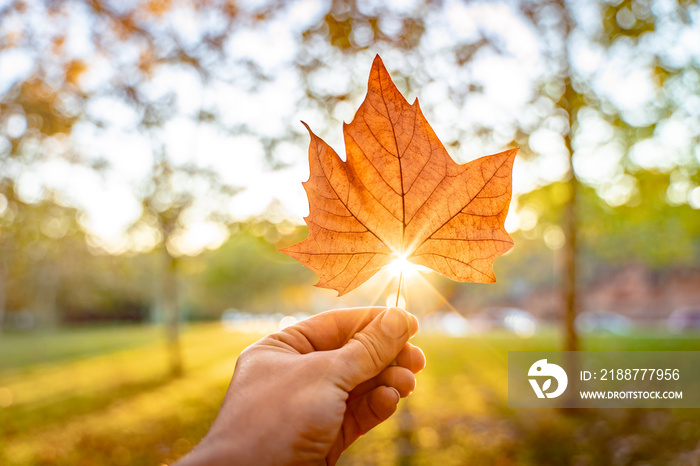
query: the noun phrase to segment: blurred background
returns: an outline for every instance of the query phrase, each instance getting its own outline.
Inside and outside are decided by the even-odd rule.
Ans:
[[[453,283],[431,272],[408,275],[401,303],[421,318],[420,343],[429,358],[414,395],[390,421],[351,447],[341,464],[464,465],[700,465],[700,418],[696,410],[511,410],[507,408],[506,369],[508,349],[700,350],[700,8],[694,0],[328,1],[121,0],[0,0],[0,464],[172,464],[198,442],[214,418],[240,350],[263,335],[325,309],[395,302],[398,275],[391,267],[346,296],[313,287],[315,275],[277,250],[305,238],[308,205],[301,183],[308,178],[308,135],[299,120],[304,120],[343,157],[342,122],[349,122],[364,98],[371,61],[378,53],[409,102],[418,97],[426,117],[454,159],[462,163],[512,147],[521,147],[513,172],[514,195],[506,225],[515,241],[515,249],[496,261],[496,285]]]

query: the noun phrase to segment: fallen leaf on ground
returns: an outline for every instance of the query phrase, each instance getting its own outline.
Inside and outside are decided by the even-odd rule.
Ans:
[[[511,197],[512,168],[517,149],[512,149],[460,165],[451,158],[423,115],[417,100],[410,105],[395,86],[378,55],[370,72],[367,95],[351,123],[343,125],[347,158],[344,162],[334,150],[308,128],[311,138],[309,150],[310,178],[304,185],[310,203],[310,213],[305,219],[310,231],[307,239],[282,250],[316,273],[320,279],[316,286],[334,289],[342,295],[356,288],[385,266],[401,258],[414,264],[428,267],[455,281],[488,283],[496,281],[492,266],[496,258],[511,249],[513,242],[503,227]]]

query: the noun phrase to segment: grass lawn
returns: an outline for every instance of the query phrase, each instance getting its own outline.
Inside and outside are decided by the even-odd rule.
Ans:
[[[182,336],[186,375],[175,380],[167,376],[166,355],[159,328],[129,326],[76,329],[41,335],[3,335],[0,339],[0,465],[146,465],[169,464],[189,450],[205,433],[216,414],[239,352],[260,336],[227,332],[218,324],[191,324]],[[525,340],[502,333],[478,338],[453,338],[423,334],[414,340],[425,350],[429,366],[418,377],[418,387],[410,400],[403,400],[396,416],[351,447],[340,463],[345,465],[388,464],[417,465],[700,465],[700,412],[696,410],[583,410],[568,412],[549,410],[512,410],[507,407],[506,374],[507,350],[546,350],[561,347],[556,334],[549,333]],[[585,350],[700,350],[698,336],[676,337],[652,332],[623,338],[602,336],[583,340]]]

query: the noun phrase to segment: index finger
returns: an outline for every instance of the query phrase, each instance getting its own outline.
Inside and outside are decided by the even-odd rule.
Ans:
[[[388,308],[375,306],[356,308],[342,309],[327,311],[308,318],[290,326],[270,336],[281,340],[293,347],[302,354],[314,351],[326,351],[340,348],[346,344],[356,333],[360,331],[382,312]],[[411,335],[415,334],[418,328],[417,318],[413,317]]]

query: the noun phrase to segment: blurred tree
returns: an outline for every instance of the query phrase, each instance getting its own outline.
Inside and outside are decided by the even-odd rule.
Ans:
[[[132,230],[144,227],[154,229],[159,239],[157,249],[162,257],[162,263],[158,274],[162,279],[160,284],[157,302],[164,310],[166,326],[166,336],[170,357],[171,373],[176,376],[182,374],[183,366],[179,341],[179,324],[182,318],[180,311],[178,278],[178,258],[184,254],[194,252],[187,250],[186,240],[188,220],[203,219],[224,224],[229,222],[228,216],[221,208],[228,205],[228,199],[236,193],[235,189],[223,183],[216,172],[191,165],[178,166],[172,163],[163,150],[155,154],[151,177],[143,187],[142,208],[142,216],[131,228]]]
[[[55,203],[50,194],[44,193],[45,202],[27,202],[17,195],[16,182],[36,164],[46,160],[49,154],[60,152],[68,159],[73,159],[71,151],[62,151],[66,136],[70,133],[77,120],[74,106],[81,98],[70,79],[52,80],[39,67],[23,81],[18,82],[0,96],[0,203],[3,207],[0,228],[0,329],[8,303],[16,302],[33,309],[39,326],[55,326],[59,319],[55,307],[59,268],[55,261],[57,244],[54,240],[79,233],[74,209],[65,208]],[[7,32],[4,28],[0,50],[11,49],[20,41],[19,33]],[[22,10],[21,2],[0,8],[0,18],[13,9]],[[32,271],[33,284],[26,281],[28,270]],[[77,99],[70,104],[68,94]],[[23,293],[36,298],[27,300]],[[13,72],[4,66],[3,72]]]
[[[25,312],[31,326],[50,328],[55,327],[61,320],[58,303],[67,275],[77,264],[70,263],[87,250],[84,240],[84,236],[78,222],[76,209],[62,206],[49,198],[37,203],[27,203],[17,197],[11,187],[5,187],[0,195],[0,329],[7,315],[8,310]]]
[[[577,297],[580,241],[580,233],[592,230],[584,228],[583,209],[590,211],[591,207],[580,205],[586,200],[582,196],[581,177],[598,188],[599,198],[588,198],[592,203],[613,202],[619,205],[629,203],[633,209],[640,204],[638,178],[646,175],[631,149],[645,139],[654,136],[655,129],[668,122],[688,126],[694,112],[681,98],[689,89],[656,77],[659,73],[665,76],[690,74],[697,76],[700,57],[677,60],[671,46],[696,25],[688,7],[692,2],[669,2],[625,1],[603,2],[585,7],[557,0],[537,2],[522,2],[520,8],[540,33],[549,38],[548,56],[551,69],[542,82],[542,93],[554,104],[540,123],[552,127],[561,114],[566,122],[559,128],[569,160],[570,168],[566,187],[559,196],[566,199],[561,220],[564,234],[562,291],[564,304],[564,326],[567,351],[579,350],[574,324],[579,305]],[[627,69],[646,75],[646,83],[656,87],[638,107],[631,109],[611,95],[607,95],[599,75],[593,73],[578,54],[596,54],[601,62],[599,73],[610,72],[604,67],[617,60],[625,60]],[[592,121],[609,124],[612,133],[606,138],[598,134],[599,146],[618,147],[620,160],[611,178],[603,179],[590,175],[591,168],[585,167],[605,162],[595,158],[585,138],[592,139],[588,127]],[[688,148],[678,156],[677,170],[695,173],[699,163]],[[628,191],[637,191],[636,197],[629,194],[621,199],[612,199],[605,191],[624,189],[623,181],[634,183]],[[521,126],[516,142],[528,148],[533,131]],[[600,24],[585,14],[597,11]],[[640,247],[641,251],[649,249],[649,244]],[[695,141],[700,137],[700,132],[695,131]],[[637,178],[625,177],[627,171]],[[589,222],[599,221],[590,217]]]
[[[5,181],[2,189],[15,188],[24,175],[34,174],[51,160],[85,164],[108,174],[118,159],[94,141],[112,140],[126,159],[145,147],[145,175],[132,174],[143,215],[132,230],[131,244],[107,249],[115,253],[161,246],[167,263],[162,270],[174,270],[177,256],[197,252],[184,247],[187,227],[225,209],[227,192],[220,193],[216,208],[195,204],[214,171],[225,181],[230,180],[199,150],[196,165],[183,162],[187,154],[175,136],[191,132],[196,141],[249,134],[273,167],[289,162],[280,143],[304,137],[291,114],[322,115],[320,133],[337,132],[335,122],[352,114],[365,84],[367,63],[379,51],[403,92],[421,89],[422,107],[456,158],[469,159],[513,142],[522,148],[523,157],[552,172],[564,157],[568,172],[538,181],[540,186],[565,178],[551,203],[564,207],[561,218],[567,271],[563,280],[569,348],[577,347],[572,325],[576,310],[576,253],[591,230],[582,229],[581,212],[613,207],[629,216],[645,196],[647,173],[658,171],[668,178],[662,204],[700,205],[697,147],[697,97],[700,86],[697,51],[688,45],[697,39],[697,2],[636,0],[581,2],[514,0],[508,3],[427,1],[380,3],[334,0],[313,8],[301,2],[233,3],[223,0],[164,2],[155,1],[121,2],[106,0],[35,1],[12,0],[0,6],[0,175]],[[626,79],[643,91],[636,108],[610,91],[610,82]],[[292,44],[280,59],[264,46],[282,31]],[[507,106],[511,88],[528,87],[532,100],[517,108]],[[284,99],[269,99],[264,91],[277,85],[288,92]],[[543,153],[542,137],[556,141],[555,157]],[[270,112],[290,114],[283,125],[273,124]],[[173,274],[164,274],[164,288],[177,288]],[[538,65],[533,77],[521,73],[531,61]],[[529,41],[536,45],[522,54],[516,46]],[[246,150],[225,156],[257,157]],[[175,293],[166,293],[171,310],[175,308]],[[260,107],[257,123],[245,117]],[[662,148],[663,141],[680,141],[677,146]],[[289,28],[280,26],[303,16]],[[596,196],[581,194],[593,187]],[[289,89],[305,89],[299,96]]]
[[[165,259],[159,275],[163,277],[158,300],[166,312],[172,374],[180,374],[182,367],[177,341],[178,306],[176,274],[177,256],[197,252],[184,246],[187,229],[195,222],[226,223],[227,198],[234,194],[210,162],[175,162],[169,137],[173,132],[172,122],[194,135],[203,125],[213,128],[217,135],[238,135],[253,132],[245,124],[225,122],[221,115],[221,103],[197,91],[235,81],[251,92],[269,78],[246,55],[231,53],[233,35],[267,20],[280,4],[240,7],[224,0],[168,2],[145,1],[126,3],[107,0],[54,2],[50,1],[29,2],[17,0],[0,5],[0,56],[4,68],[13,67],[0,84],[0,158],[3,186],[13,187],[24,173],[36,173],[47,161],[59,159],[100,169],[104,177],[112,170],[103,147],[83,143],[120,134],[124,152],[135,147],[127,142],[140,134],[137,150],[151,150],[151,169],[144,182],[135,176],[143,212],[131,231],[135,235],[123,246],[103,248],[113,253],[133,249],[144,251],[158,245]],[[269,154],[277,141],[290,135],[285,127],[277,134],[260,136]],[[98,237],[93,243],[106,246]],[[208,198],[208,205],[197,202]],[[231,153],[222,156],[243,156]],[[168,80],[176,76],[177,83]],[[153,228],[155,235],[146,233]]]
[[[511,10],[499,9],[502,21],[510,20],[513,13],[525,27],[518,33],[533,36],[542,57],[526,57],[541,64],[532,83],[531,101],[515,114],[503,114],[498,121],[487,120],[470,123],[454,119],[442,125],[446,145],[457,149],[475,136],[483,140],[503,141],[510,136],[514,144],[521,147],[521,159],[530,160],[541,154],[539,166],[555,172],[562,156],[569,168],[552,199],[538,213],[544,216],[551,205],[561,206],[559,219],[564,238],[561,269],[562,319],[568,351],[579,349],[573,324],[578,308],[577,288],[582,232],[582,211],[626,204],[629,208],[615,211],[627,215],[640,204],[639,190],[648,186],[640,181],[655,170],[673,171],[663,204],[700,204],[698,170],[699,158],[692,152],[700,136],[697,124],[697,94],[700,87],[698,51],[677,46],[697,39],[698,7],[695,1],[616,0],[589,2],[567,2],[563,0],[522,0],[510,2]],[[438,23],[436,16],[456,6],[441,2],[414,2],[408,6],[371,5],[339,0],[330,2],[320,20],[302,35],[306,47],[300,51],[296,61],[307,73],[309,97],[328,107],[340,107],[353,89],[364,85],[364,75],[350,74],[354,79],[341,86],[318,85],[318,77],[326,74],[329,67],[355,67],[356,57],[377,52],[388,54],[395,60],[384,60],[405,90],[427,88],[434,82],[446,81],[450,85],[445,97],[455,106],[465,108],[472,101],[479,99],[495,74],[479,80],[477,68],[495,58],[507,63],[517,52],[509,42],[509,32],[486,24],[456,38],[429,36]],[[611,83],[628,77],[645,95],[635,95],[633,105],[611,92]],[[666,157],[649,156],[649,143],[660,152],[663,137],[674,131],[683,137]],[[433,102],[433,117],[450,108],[445,101]],[[595,188],[596,196],[582,198],[582,184]],[[484,4],[471,2],[473,15],[483,15]],[[548,138],[549,154],[542,154],[543,139]],[[541,185],[557,180],[539,180]],[[597,207],[580,204],[591,202]]]

